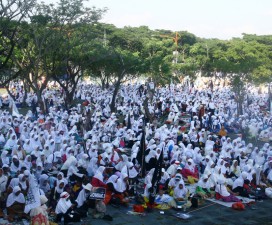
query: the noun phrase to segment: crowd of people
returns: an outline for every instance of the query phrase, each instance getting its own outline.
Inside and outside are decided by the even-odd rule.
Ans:
[[[30,218],[32,224],[49,224],[49,215],[54,217],[56,222],[78,222],[86,216],[108,220],[114,219],[107,213],[107,205],[127,206],[133,196],[142,196],[145,203],[162,207],[190,207],[196,196],[203,199],[212,198],[228,202],[240,202],[242,197],[261,199],[271,196],[272,172],[272,146],[270,141],[272,137],[272,117],[268,110],[268,98],[263,94],[257,94],[253,87],[250,91],[243,105],[245,114],[238,116],[234,93],[227,87],[223,87],[220,83],[214,87],[207,86],[201,89],[195,82],[189,85],[170,85],[170,87],[156,87],[152,84],[128,84],[122,86],[116,99],[116,112],[111,112],[110,105],[114,88],[102,89],[99,85],[80,83],[73,98],[81,103],[69,108],[65,108],[63,97],[64,93],[58,86],[49,87],[43,92],[44,106],[38,106],[35,93],[27,93],[26,101],[31,109],[24,115],[13,113],[25,94],[22,84],[13,82],[10,90],[13,96],[1,101],[0,126],[1,165],[0,172],[0,217],[5,217],[11,222],[16,218]],[[239,134],[247,128],[253,133],[260,135],[268,141],[261,146],[254,146],[250,143],[246,143],[244,137]],[[152,92],[154,98],[149,101],[147,109],[152,117],[147,117],[144,102],[147,95]],[[92,193],[101,188],[105,190],[104,198],[92,198]],[[159,178],[154,188],[154,178],[158,172],[159,165]],[[143,178],[143,193],[138,192]],[[189,186],[194,186],[196,190],[192,192]],[[8,106],[13,106],[10,114]]]

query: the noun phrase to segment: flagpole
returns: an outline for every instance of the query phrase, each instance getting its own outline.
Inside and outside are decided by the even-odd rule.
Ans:
[[[145,153],[144,155],[145,151],[145,117],[143,117],[143,127],[142,140],[141,147],[142,147],[141,151],[142,149],[142,157],[141,172],[141,177],[145,176],[144,175],[143,172],[144,174],[144,165]]]

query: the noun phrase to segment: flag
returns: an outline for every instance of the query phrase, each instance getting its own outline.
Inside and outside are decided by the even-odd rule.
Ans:
[[[30,184],[28,191],[25,201],[25,207],[24,211],[25,213],[29,213],[31,209],[32,209],[36,208],[40,206],[40,192],[38,184],[34,176],[32,174],[29,178],[29,186]]]
[[[130,114],[129,112],[128,116],[127,129],[131,129],[132,125],[131,127],[131,121]]]
[[[156,165],[152,179],[152,182],[151,180],[153,190],[156,190],[156,194],[158,192],[159,186],[158,184],[161,179],[161,173],[163,161],[163,151],[161,151],[159,158],[156,164]]]
[[[140,147],[138,152],[136,158],[138,162],[141,166],[141,174],[139,174],[143,177],[145,174],[145,150],[146,146],[145,141],[145,128],[143,128],[143,130],[140,143]]]
[[[154,204],[155,197],[159,190],[159,182],[161,179],[161,174],[163,159],[163,151],[161,151],[161,153],[155,167],[153,175],[151,182],[152,185],[150,191],[149,202],[150,204]]]

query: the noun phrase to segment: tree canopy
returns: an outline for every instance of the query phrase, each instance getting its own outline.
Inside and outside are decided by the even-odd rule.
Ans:
[[[147,26],[118,28],[113,25],[99,22],[108,9],[89,8],[85,6],[82,0],[61,0],[55,4],[38,3],[34,0],[10,0],[1,2],[3,6],[0,12],[0,84],[5,85],[11,80],[19,77],[23,80],[37,93],[42,93],[48,81],[53,80],[59,83],[65,93],[65,100],[68,106],[71,102],[77,83],[84,76],[98,79],[103,87],[112,85],[114,89],[114,95],[117,95],[121,83],[140,76],[150,77],[157,86],[177,82],[187,76],[193,79],[198,74],[205,76],[219,76],[230,79],[234,92],[246,83],[262,84],[271,82],[272,35],[265,35],[259,36],[252,34],[243,34],[243,38],[234,38],[230,40],[208,39],[200,38],[187,31],[151,30]],[[111,105],[113,111],[115,98],[114,96]]]

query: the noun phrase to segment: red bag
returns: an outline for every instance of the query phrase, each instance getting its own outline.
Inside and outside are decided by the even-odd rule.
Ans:
[[[133,205],[133,210],[134,212],[143,213],[144,211],[144,207],[141,205]]]
[[[15,127],[14,129],[16,134],[19,134],[19,127]]]
[[[222,199],[222,196],[218,193],[216,191],[216,197],[215,195],[216,200],[218,200]]]
[[[233,203],[232,206],[233,209],[241,211],[245,209],[245,205],[241,202],[235,202],[237,203]]]
[[[124,148],[125,147],[125,143],[124,140],[120,140],[120,144],[119,142],[120,146],[120,147]]]

